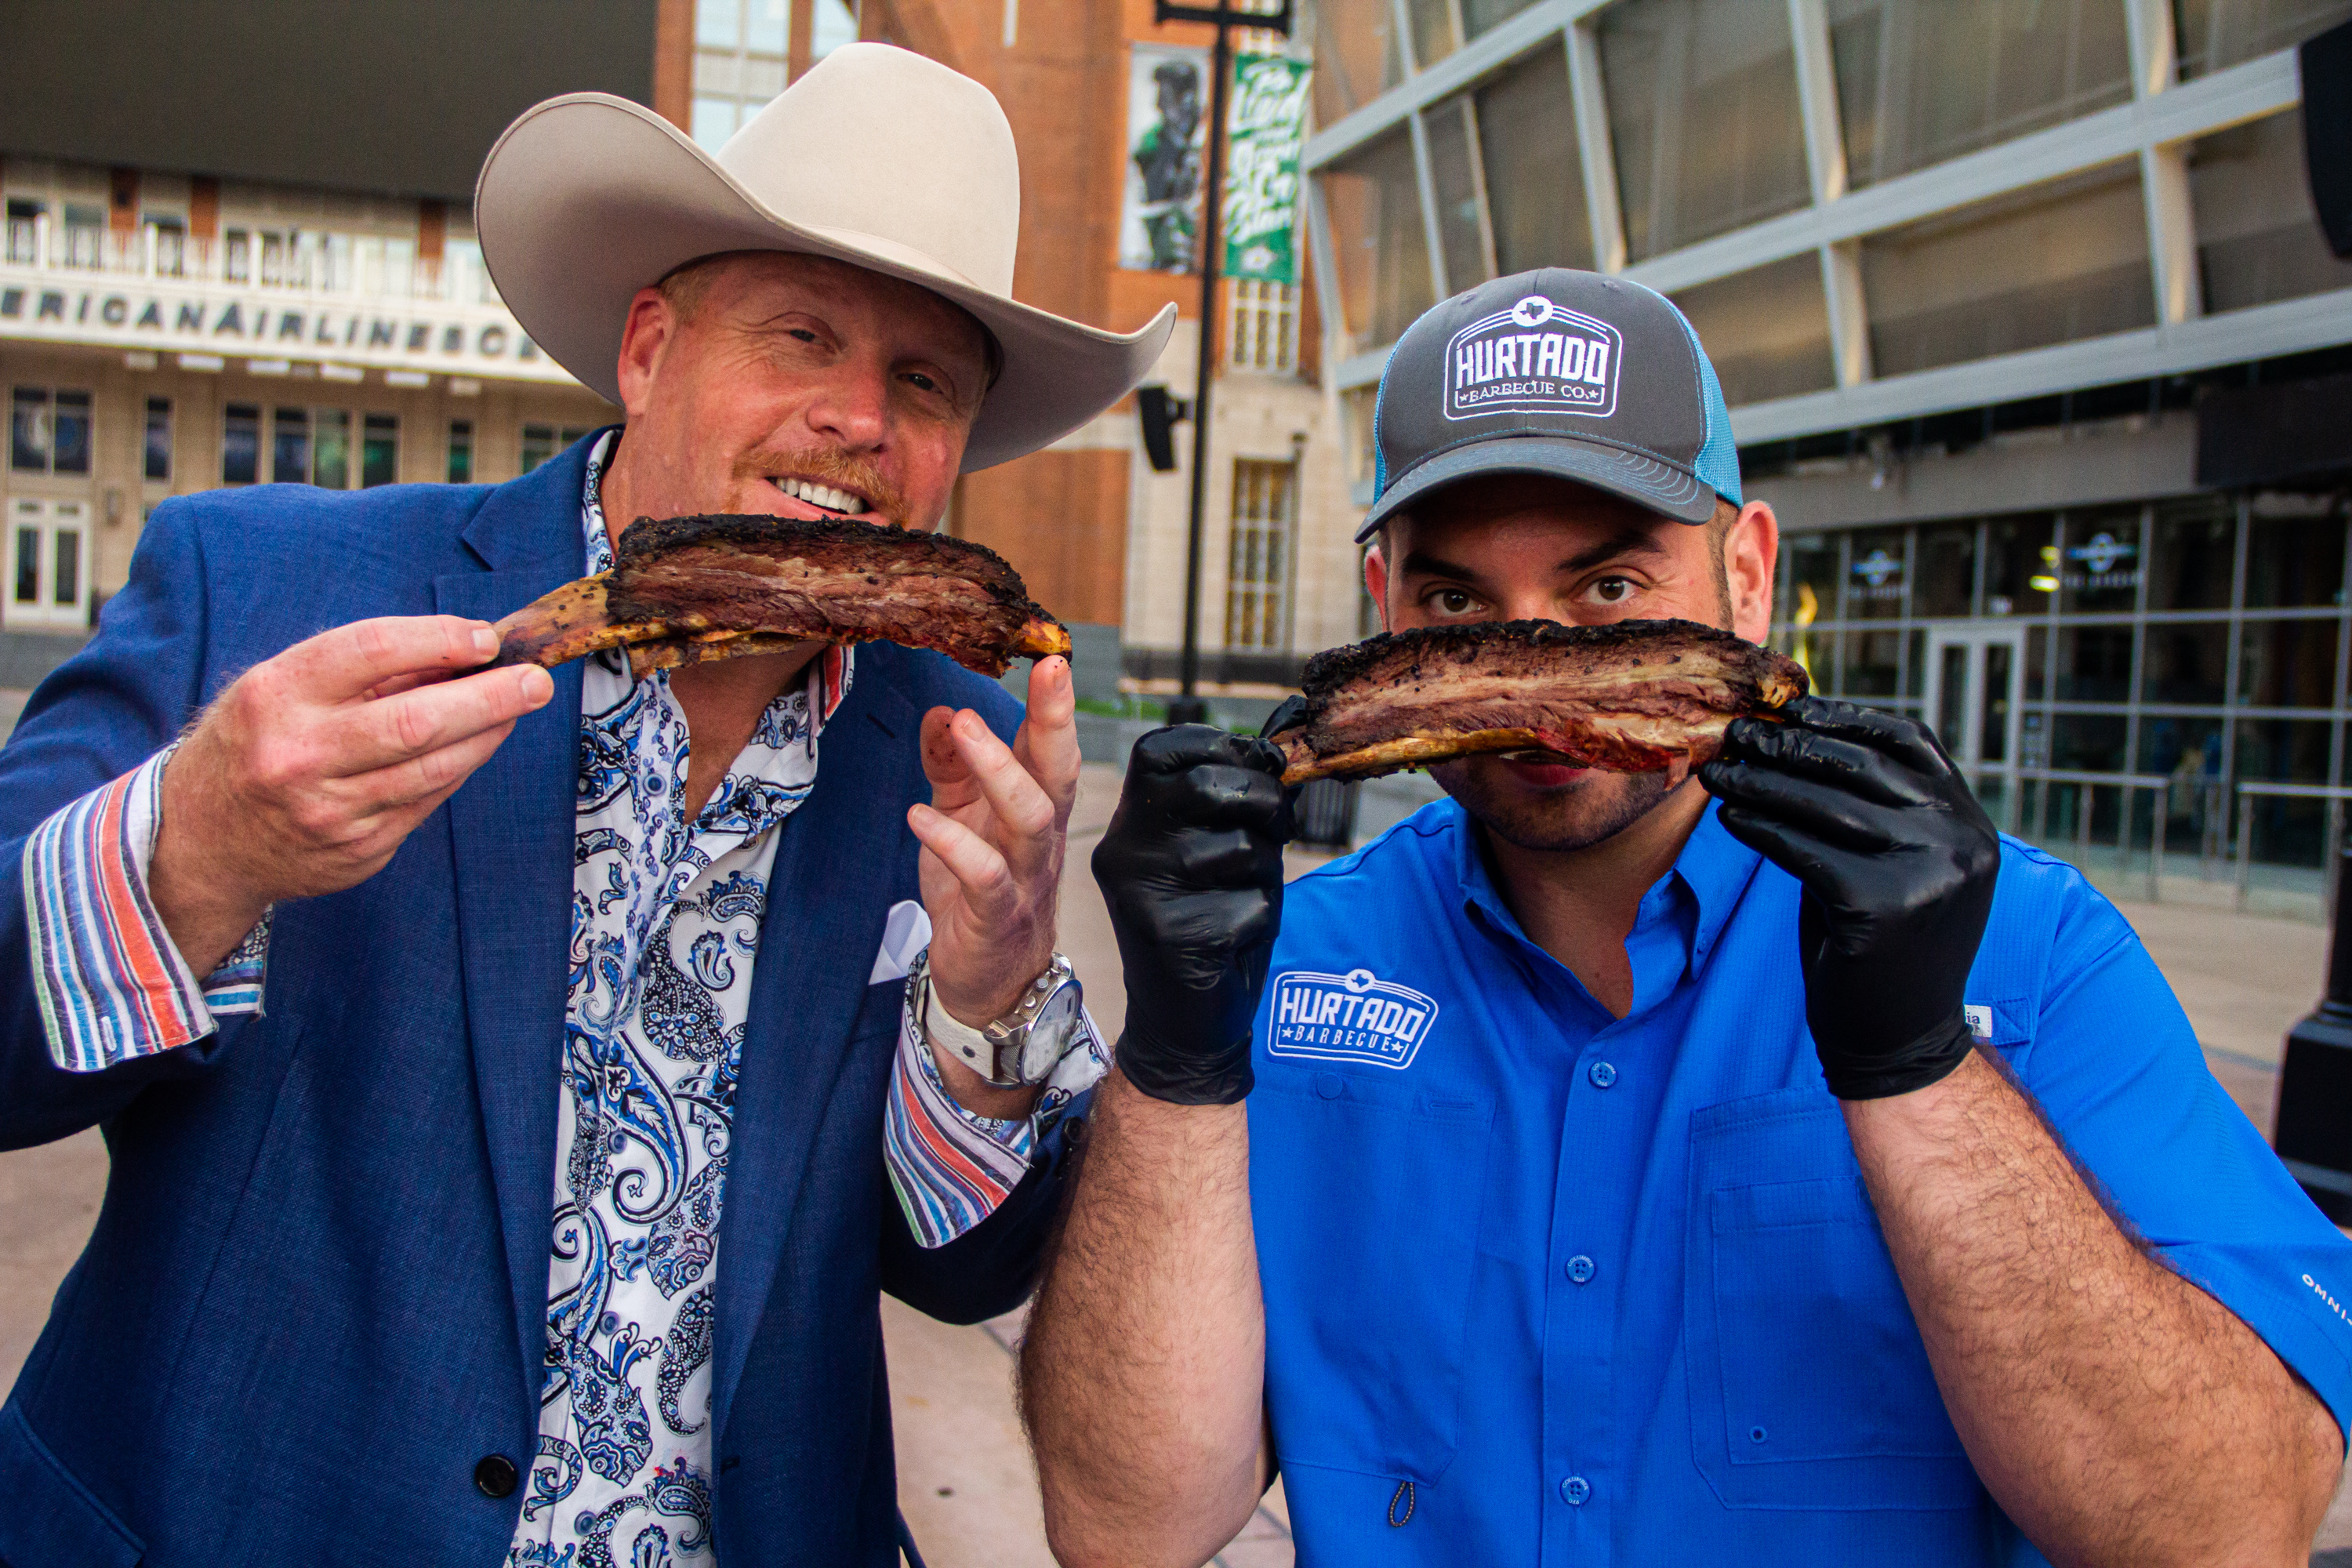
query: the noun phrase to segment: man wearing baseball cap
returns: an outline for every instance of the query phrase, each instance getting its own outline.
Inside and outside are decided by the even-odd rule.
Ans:
[[[2126,923],[2071,868],[1997,833],[1930,732],[1914,721],[1808,698],[1775,724],[1740,719],[1695,780],[1588,771],[1549,752],[1476,756],[1432,770],[1449,795],[1358,852],[1282,887],[1280,758],[1267,742],[1186,727],[1145,737],[1096,862],[1120,939],[1130,1005],[1061,1240],[1030,1323],[1024,1383],[1055,1545],[1066,1564],[1199,1564],[1240,1526],[1278,1469],[1303,1564],[2301,1563],[2334,1489],[2352,1394],[2352,1246],[2311,1206],[2210,1077],[2188,1023]],[[1391,629],[1533,617],[1584,625],[1679,616],[1764,637],[1778,537],[1769,508],[1745,502],[1720,392],[1695,332],[1662,296],[1623,280],[1549,268],[1490,283],[1433,309],[1397,344],[1381,389],[1366,582]]]

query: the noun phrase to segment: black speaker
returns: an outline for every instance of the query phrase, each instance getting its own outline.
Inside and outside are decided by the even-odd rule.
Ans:
[[[1136,396],[1143,443],[1151,469],[1163,473],[1174,471],[1177,466],[1172,442],[1172,425],[1190,416],[1189,403],[1171,396],[1165,385],[1149,384],[1137,388]]]
[[[2308,178],[2313,202],[2328,245],[2337,258],[2352,259],[2352,21],[2305,40],[2299,53]]]

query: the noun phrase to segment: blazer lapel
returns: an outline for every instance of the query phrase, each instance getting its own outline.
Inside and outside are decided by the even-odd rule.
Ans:
[[[847,1063],[851,1020],[862,1002],[887,914],[883,900],[857,900],[856,890],[876,883],[904,827],[903,753],[889,740],[910,746],[919,719],[904,695],[884,680],[879,658],[859,669],[849,696],[824,731],[815,784],[809,796],[782,826],[762,925],[734,1119],[716,1282],[712,1396],[713,1432],[724,1434],[731,1399],[771,1290],[818,1132]]]
[[[555,1127],[564,1039],[582,669],[576,661],[553,670],[555,692],[545,707],[520,720],[510,736],[448,803],[455,863],[463,986],[476,1080],[509,1268],[528,1396],[536,1408],[543,1354],[554,1182]],[[544,468],[495,492],[467,532],[467,542],[495,569],[436,578],[436,603],[441,612],[494,621],[580,574],[585,559],[579,521],[585,453],[577,447]]]

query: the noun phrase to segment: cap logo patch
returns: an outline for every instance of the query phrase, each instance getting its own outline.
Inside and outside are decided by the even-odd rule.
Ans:
[[[1445,356],[1445,417],[1455,420],[1507,413],[1571,414],[1604,418],[1613,414],[1621,363],[1622,336],[1615,328],[1593,317],[1567,309],[1540,295],[1529,295],[1513,306],[1462,328],[1449,342]]]
[[[1343,974],[1293,971],[1276,976],[1267,1050],[1273,1056],[1368,1063],[1399,1070],[1409,1066],[1436,1017],[1438,1007],[1431,997],[1411,987],[1377,979],[1368,969],[1355,968]]]

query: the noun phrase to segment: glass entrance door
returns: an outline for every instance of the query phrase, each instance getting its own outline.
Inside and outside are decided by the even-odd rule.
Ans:
[[[1926,694],[1927,718],[1991,816],[2005,828],[2014,831],[2019,794],[2016,771],[2020,765],[2021,708],[2019,688],[2024,662],[2024,628],[2013,625],[1990,627],[1937,627],[1928,631]]]
[[[0,622],[12,628],[53,630],[83,629],[89,622],[89,502],[17,498],[9,504],[8,516],[7,589]]]

